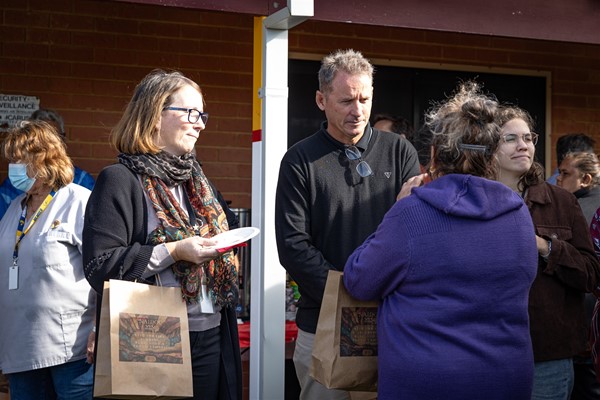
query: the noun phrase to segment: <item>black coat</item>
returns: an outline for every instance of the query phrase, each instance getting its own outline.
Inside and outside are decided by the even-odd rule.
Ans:
[[[111,279],[135,280],[142,281],[141,276],[149,262],[154,246],[145,244],[148,232],[148,210],[143,190],[136,174],[121,164],[114,164],[103,169],[99,176],[86,208],[83,237],[83,260],[86,279],[98,294],[98,304],[100,304],[104,281]],[[234,309],[224,306],[221,312],[221,365],[220,398],[224,400],[242,400],[242,372],[236,314]],[[226,213],[230,228],[236,228],[239,224],[237,217],[228,207],[222,197],[218,194],[219,201]],[[97,324],[101,307],[97,307]]]

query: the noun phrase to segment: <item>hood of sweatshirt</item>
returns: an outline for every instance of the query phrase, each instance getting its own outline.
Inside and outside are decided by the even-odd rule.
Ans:
[[[510,188],[501,183],[487,179],[470,175],[456,174],[450,174],[436,179],[421,187],[413,189],[412,193],[426,203],[447,214],[459,217],[486,220],[492,219],[525,206],[521,197]]]

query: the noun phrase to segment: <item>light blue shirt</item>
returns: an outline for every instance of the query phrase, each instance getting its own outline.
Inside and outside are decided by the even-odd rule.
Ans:
[[[558,169],[556,169],[553,173],[547,180],[548,183],[555,185],[557,185],[557,178],[559,174]]]

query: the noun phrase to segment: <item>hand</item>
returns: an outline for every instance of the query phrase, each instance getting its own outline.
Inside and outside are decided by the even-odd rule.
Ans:
[[[87,349],[87,361],[89,364],[93,364],[94,362],[95,339],[95,335],[96,336],[94,331],[91,331],[89,335],[88,334]]]
[[[400,192],[397,196],[396,200],[399,200],[410,195],[413,188],[421,186],[423,182],[427,175],[426,173],[418,175],[411,178],[403,184]]]
[[[540,255],[546,256],[549,255],[550,249],[549,250],[548,240],[537,235],[536,236],[536,241],[537,249]]]
[[[179,241],[166,243],[167,248],[175,261],[181,260],[199,264],[214,259],[221,254],[214,247],[216,244],[215,240],[211,239],[194,236]]]

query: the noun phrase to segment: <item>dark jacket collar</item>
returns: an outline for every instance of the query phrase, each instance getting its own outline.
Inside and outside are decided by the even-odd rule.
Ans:
[[[525,199],[526,203],[531,203],[546,204],[551,203],[551,198],[549,192],[548,184],[545,182],[541,182],[541,183],[528,187],[526,192]]]
[[[596,186],[591,188],[588,187],[582,188],[573,193],[576,197],[577,198],[595,197],[600,196],[600,186]]]

